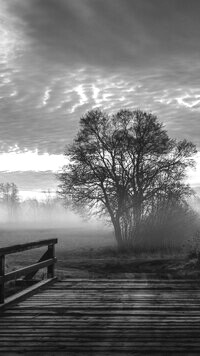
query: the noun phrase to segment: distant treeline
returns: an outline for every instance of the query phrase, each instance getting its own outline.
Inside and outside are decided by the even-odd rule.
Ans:
[[[50,190],[44,191],[44,198],[42,201],[35,198],[30,199],[30,198],[22,201],[20,198],[19,190],[16,184],[8,182],[6,183],[0,183],[0,222],[6,223],[9,222],[28,221],[26,222],[43,221],[50,221],[55,220],[59,222],[61,220],[65,220],[67,212],[62,205],[61,199],[57,196],[53,195]]]

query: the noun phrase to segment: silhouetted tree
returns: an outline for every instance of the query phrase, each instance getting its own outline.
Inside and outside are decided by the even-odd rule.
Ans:
[[[191,193],[189,186],[184,183],[186,168],[195,164],[191,156],[196,153],[195,145],[185,140],[177,142],[169,137],[163,126],[153,114],[140,111],[122,110],[115,114],[110,116],[99,110],[92,110],[80,119],[80,129],[73,143],[66,148],[65,154],[69,160],[69,164],[63,167],[62,171],[58,176],[60,181],[59,190],[60,195],[65,199],[70,196],[74,207],[81,209],[89,209],[90,212],[105,213],[109,216],[114,228],[116,239],[120,248],[126,246],[133,245],[135,238],[139,235],[145,220],[160,208],[182,200]]]
[[[26,199],[23,204],[24,205],[24,209],[23,209],[25,212],[26,218],[31,219],[33,219],[33,221],[37,221],[40,214],[39,209],[40,205],[39,201],[35,198],[28,198],[30,199]]]
[[[7,210],[9,218],[13,219],[15,217],[16,211],[19,205],[19,194],[18,189],[15,183],[1,183],[0,186],[0,201],[1,203]]]

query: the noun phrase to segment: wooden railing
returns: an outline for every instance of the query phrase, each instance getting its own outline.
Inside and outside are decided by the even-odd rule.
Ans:
[[[16,245],[2,248],[0,248],[0,307],[5,304],[9,304],[13,302],[17,301],[28,295],[33,294],[33,292],[45,285],[45,284],[50,283],[55,279],[55,264],[57,260],[55,256],[55,244],[57,243],[57,239],[48,239],[29,243],[21,244]],[[47,250],[39,260],[37,263],[31,265],[11,272],[5,273],[5,256],[11,254],[17,253],[32,249],[40,248],[46,246],[48,247]],[[33,285],[25,290],[14,295],[8,298],[5,298],[5,283],[12,280],[16,280],[20,277],[24,277],[20,281],[30,286],[30,283],[37,272],[43,268],[47,268],[47,279]]]

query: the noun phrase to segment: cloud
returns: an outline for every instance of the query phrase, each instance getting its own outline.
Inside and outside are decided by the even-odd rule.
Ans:
[[[80,117],[88,110],[98,107],[111,113],[123,108],[148,110],[156,114],[165,125],[170,135],[179,139],[185,138],[194,142],[200,150],[199,138],[200,134],[199,116],[200,108],[200,61],[200,25],[199,18],[200,4],[199,0],[87,0],[0,0],[0,125],[1,129],[0,142],[0,181],[15,181],[23,191],[28,191],[56,187],[57,183],[53,173],[63,161],[62,153],[66,144],[71,143],[77,131]],[[198,183],[198,168],[195,177],[191,175],[190,179],[194,184]]]
[[[4,83],[4,98],[0,100],[1,116],[0,114],[1,131],[0,144],[1,152],[9,151],[16,143],[21,150],[25,148],[33,151],[37,148],[40,153],[48,152],[52,154],[59,154],[63,152],[66,144],[72,141],[78,127],[79,118],[89,109],[99,107],[111,113],[123,107],[132,109],[137,108],[151,111],[158,115],[159,119],[164,122],[171,135],[192,140],[199,145],[200,128],[199,123],[199,104],[200,90],[196,84],[195,72],[190,71],[191,76],[190,85],[185,84],[181,77],[177,80],[173,78],[171,71],[155,71],[150,74],[146,71],[135,71],[130,75],[129,71],[108,73],[106,69],[85,68],[81,70],[65,70],[62,76],[59,72],[55,78],[43,77],[41,82],[35,75],[35,82],[31,82],[34,79],[29,77],[20,82],[20,73],[12,73],[12,83]],[[14,84],[15,92],[11,88]],[[10,89],[10,95],[6,94]]]
[[[29,171],[42,172],[49,171],[56,172],[61,169],[63,165],[67,164],[67,158],[62,155],[51,154],[46,153],[40,154],[36,151],[35,152],[31,151],[19,152],[15,148],[15,151],[0,154],[0,160],[1,164],[0,167],[0,171],[9,172],[14,172],[18,171],[23,172]]]
[[[20,191],[34,191],[39,192],[46,191],[49,189],[56,190],[57,188],[58,182],[54,173],[50,171],[41,172],[27,171],[22,172],[16,171],[18,172],[0,172],[0,182],[3,183],[10,182],[14,182],[17,186]]]
[[[200,44],[199,40],[200,30],[199,14],[200,6],[199,0],[171,0],[167,1],[153,0],[75,0],[0,0],[1,20],[0,24],[1,50],[3,57],[0,56],[0,121],[1,129],[0,146],[1,152],[8,152],[16,143],[21,150],[27,149],[33,151],[37,149],[42,153],[61,154],[67,143],[71,142],[77,130],[79,118],[89,109],[97,107],[113,112],[123,107],[130,108],[139,108],[155,112],[165,124],[170,134],[179,138],[187,137],[199,145],[199,99],[200,95],[199,82],[200,65],[199,60]]]
[[[183,55],[190,58],[191,52],[198,57],[200,51],[199,36],[200,27],[199,16],[200,5],[198,0],[176,0],[163,1],[157,0],[111,0],[107,2],[103,0],[42,0],[8,0],[7,5],[11,13],[17,18],[20,25],[25,27],[25,33],[37,53],[48,60],[66,65],[81,65],[116,66],[125,67],[153,65],[158,65],[161,60],[166,62],[170,59],[175,60]]]

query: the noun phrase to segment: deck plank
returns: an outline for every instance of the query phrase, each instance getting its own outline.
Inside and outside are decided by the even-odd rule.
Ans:
[[[161,281],[144,279],[128,280],[79,280],[58,281],[46,289],[15,305],[2,312],[0,316],[0,355],[15,355],[19,354],[36,355],[96,355],[107,356],[126,355],[200,355],[200,283],[188,280]]]

